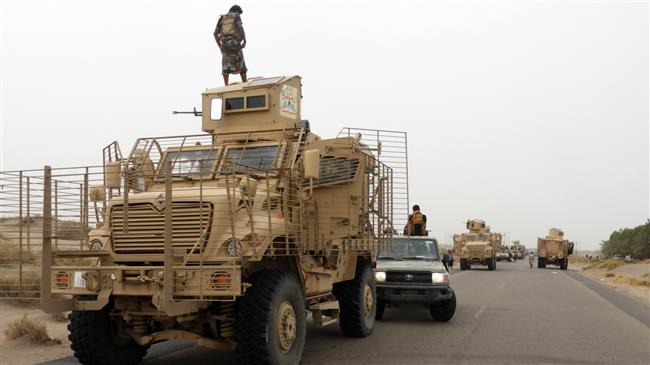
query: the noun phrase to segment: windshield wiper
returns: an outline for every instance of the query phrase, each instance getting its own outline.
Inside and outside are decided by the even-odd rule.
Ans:
[[[423,256],[419,255],[421,256],[411,256],[403,257],[403,259],[410,260],[408,259],[424,260],[428,260],[433,261],[434,259],[433,257]]]
[[[391,256],[383,256],[381,255],[377,258],[380,259],[384,259],[397,260],[402,261],[402,258],[395,257]]]

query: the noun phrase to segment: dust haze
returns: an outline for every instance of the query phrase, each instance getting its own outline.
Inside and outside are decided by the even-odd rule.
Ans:
[[[494,230],[532,247],[551,225],[563,228],[568,239],[578,242],[578,249],[594,249],[615,229],[639,225],[649,218],[648,41],[648,5],[646,1],[367,1],[359,2],[241,1],[248,45],[244,51],[250,76],[302,75],[304,87],[303,117],[321,137],[334,136],[343,126],[405,130],[409,137],[411,203],[418,203],[429,218],[429,227],[441,242],[448,243],[450,234],[464,230],[463,221],[471,217],[486,219]],[[86,1],[14,1],[1,4],[1,145],[0,170],[101,164],[101,148],[116,139],[127,151],[137,137],[201,133],[199,118],[171,115],[171,111],[200,107],[200,93],[206,88],[221,85],[220,56],[212,35],[219,14],[227,12],[230,2]]]

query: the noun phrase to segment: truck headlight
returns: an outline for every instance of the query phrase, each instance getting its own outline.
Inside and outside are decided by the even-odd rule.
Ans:
[[[98,240],[92,240],[89,246],[91,251],[101,251],[103,248],[103,244]]]
[[[236,238],[231,238],[226,241],[226,250],[227,254],[234,257],[235,256],[240,256],[242,251],[242,245],[240,240]]]
[[[432,273],[432,283],[444,283],[449,282],[449,275],[445,273]]]
[[[375,273],[375,278],[376,282],[385,282],[386,280],[386,272],[378,271],[376,272]]]

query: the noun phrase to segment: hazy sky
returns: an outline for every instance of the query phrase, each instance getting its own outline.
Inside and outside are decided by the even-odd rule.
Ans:
[[[451,233],[464,230],[463,221],[472,216],[486,219],[492,228],[533,247],[550,226],[560,227],[583,248],[594,248],[615,229],[644,223],[649,216],[649,178],[648,1],[436,1],[240,1],[248,42],[245,55],[250,77],[297,74],[303,76],[303,115],[321,137],[333,137],[344,126],[406,130],[409,135],[411,201],[421,204],[433,233],[446,243]],[[221,84],[220,56],[212,35],[219,14],[226,12],[232,3],[220,1],[9,1],[0,3],[1,49],[1,143],[0,170],[101,164],[101,147],[117,139],[127,151],[137,137],[201,133],[200,118],[171,115],[171,110],[200,107],[200,91]]]

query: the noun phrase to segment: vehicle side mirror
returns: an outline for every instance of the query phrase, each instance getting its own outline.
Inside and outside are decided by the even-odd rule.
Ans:
[[[320,150],[315,149],[305,151],[303,158],[303,177],[308,180],[319,179],[320,173]]]
[[[112,162],[107,162],[105,166],[105,184],[107,188],[121,188],[121,177],[122,163],[118,161]]]
[[[97,186],[90,186],[89,189],[88,194],[90,203],[91,202],[97,202],[104,201],[106,197],[104,185],[99,185]]]

